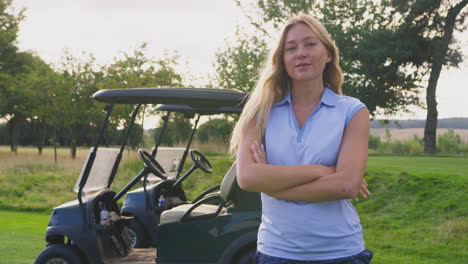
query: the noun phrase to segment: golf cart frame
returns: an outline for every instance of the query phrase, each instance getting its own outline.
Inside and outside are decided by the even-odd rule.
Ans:
[[[249,263],[255,251],[256,235],[261,218],[259,194],[243,192],[236,184],[234,167],[234,179],[231,183],[228,196],[231,201],[224,201],[222,196],[204,194],[218,189],[217,185],[200,195],[191,209],[186,212],[180,221],[168,222],[157,226],[158,236],[155,240],[157,249],[131,249],[127,228],[133,216],[122,215],[116,202],[137,183],[146,178],[150,172],[163,179],[156,187],[151,189],[156,193],[163,184],[172,185],[188,175],[196,168],[192,167],[185,175],[174,180],[167,180],[161,167],[154,159],[162,137],[162,132],[151,154],[142,150],[138,152],[146,165],[132,181],[118,193],[109,189],[115,177],[131,129],[142,104],[171,104],[181,105],[178,111],[187,111],[195,109],[199,114],[194,126],[195,130],[202,112],[209,113],[223,111],[240,106],[245,98],[245,94],[234,90],[187,88],[137,88],[129,89],[101,90],[94,94],[95,100],[107,103],[105,107],[106,114],[95,145],[90,152],[76,186],[77,200],[69,202],[53,209],[46,233],[47,248],[41,252],[35,263],[56,263],[49,260],[64,260],[70,264],[77,263],[156,263],[156,251],[158,263]],[[114,104],[132,104],[136,105],[125,133],[123,141],[119,150],[113,150],[99,149]],[[219,208],[226,205],[241,204],[246,206],[234,206],[220,214],[221,210],[203,216],[191,217],[190,213],[205,202],[209,203],[218,201]],[[94,176],[93,168],[99,165],[99,160],[109,156],[110,152],[114,163],[107,171],[100,181],[90,180],[90,175]],[[104,205],[113,215],[113,220],[104,224],[99,224],[99,212]],[[146,210],[154,205],[149,201],[155,200],[149,198],[152,194],[146,191],[146,179],[143,184]],[[195,131],[193,130],[177,173],[179,177]],[[172,191],[185,198],[185,194],[179,183]]]

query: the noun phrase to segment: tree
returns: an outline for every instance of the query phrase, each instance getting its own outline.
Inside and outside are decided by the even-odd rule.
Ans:
[[[24,9],[20,10],[17,14],[14,14],[12,8],[12,0],[0,0],[0,73],[13,73],[19,67],[14,67],[15,63],[17,60],[16,56],[18,52],[16,45],[17,36],[19,28],[19,25],[24,18]]]
[[[426,153],[435,153],[435,141],[437,122],[437,114],[435,94],[438,79],[443,65],[457,66],[461,60],[460,49],[454,44],[453,31],[465,29],[464,22],[466,12],[462,12],[467,4],[468,0],[417,0],[413,1],[395,0],[382,0],[318,1],[306,0],[290,1],[258,0],[253,3],[254,9],[247,8],[238,0],[234,1],[245,10],[257,10],[255,15],[248,15],[253,25],[263,32],[266,24],[270,24],[273,28],[277,28],[291,15],[299,13],[312,13],[321,20],[335,40],[340,51],[345,78],[343,89],[345,93],[360,98],[368,107],[372,115],[380,110],[385,114],[394,114],[398,111],[407,111],[408,105],[421,105],[418,96],[422,84],[429,75],[426,91],[427,116],[424,140]],[[256,21],[253,17],[260,17],[260,21]]]
[[[205,143],[214,142],[218,146],[227,146],[230,139],[231,135],[235,122],[234,122],[226,117],[222,118],[217,118],[211,119],[200,126],[197,132],[197,137],[200,143]]]
[[[121,58],[116,58],[112,64],[103,68],[103,79],[99,84],[99,89],[130,88],[161,87],[175,87],[182,86],[182,75],[175,70],[175,67],[178,63],[178,56],[175,52],[172,54],[166,53],[163,58],[156,59],[146,55],[146,48],[147,44],[143,43],[130,53],[123,53]],[[127,127],[130,114],[133,110],[128,106],[120,105],[115,108],[112,121],[115,127],[120,126]],[[142,143],[143,131],[140,133],[134,135],[141,137],[137,140],[134,136],[131,142]],[[151,112],[151,106],[146,106],[146,109],[140,113]],[[139,120],[143,121],[144,117],[141,113]],[[170,117],[172,121],[178,121],[173,116]]]
[[[22,105],[18,102],[23,100],[18,95],[22,91],[17,91],[12,87],[15,79],[14,75],[25,71],[24,67],[25,63],[29,58],[28,54],[24,53],[19,53],[16,44],[17,35],[20,23],[24,18],[23,14],[24,10],[22,10],[16,14],[12,14],[12,0],[0,0],[0,117],[7,118],[11,141],[11,150],[16,152],[17,129],[18,125],[24,118],[24,109],[19,109]]]
[[[61,65],[63,80],[61,80],[61,84],[54,97],[54,108],[61,114],[61,118],[55,120],[66,132],[68,140],[68,144],[71,148],[71,155],[73,159],[76,158],[76,151],[79,137],[84,137],[88,134],[94,132],[94,135],[98,131],[100,122],[104,114],[101,108],[92,100],[92,96],[98,89],[98,84],[102,79],[102,73],[96,63],[92,54],[84,54],[79,58],[74,56],[66,51],[64,60]]]
[[[174,146],[188,139],[190,135],[192,126],[188,117],[181,113],[171,113],[162,138],[161,140],[161,144],[169,146]],[[156,143],[162,130],[162,128],[164,122],[162,118],[159,123],[159,127],[153,130],[153,136],[154,140]]]
[[[460,49],[456,44],[453,34],[455,30],[461,31],[466,29],[465,18],[468,12],[465,8],[468,4],[468,0],[456,1],[445,0],[431,1],[427,0],[411,1],[394,0],[393,3],[397,12],[403,16],[402,21],[401,32],[411,34],[421,41],[423,49],[419,46],[413,52],[412,60],[416,62],[422,62],[421,67],[428,72],[430,72],[426,90],[426,96],[427,114],[424,135],[424,149],[426,153],[434,153],[436,150],[436,133],[438,117],[436,94],[438,80],[443,66],[458,66],[462,59],[462,55]]]
[[[393,39],[393,22],[388,20],[389,10],[389,2],[383,1],[379,4],[372,0],[330,1],[324,3],[310,0],[288,1],[258,0],[249,9],[242,5],[240,1],[235,1],[245,10],[256,10],[254,15],[249,15],[253,25],[259,30],[269,34],[264,28],[271,28],[276,31],[292,15],[302,13],[313,13],[324,25],[328,30],[338,46],[345,78],[343,86],[344,93],[359,98],[365,103],[372,114],[383,112],[387,114],[392,114],[398,111],[407,111],[407,105],[419,104],[418,96],[420,76],[406,72],[407,65],[399,64],[399,60],[388,60],[388,53],[394,53],[400,57],[404,47],[390,47],[380,44],[390,41],[395,44],[397,40]],[[255,21],[252,17],[260,17],[259,21]]]
[[[53,108],[52,99],[58,86],[57,79],[59,76],[52,68],[41,59],[39,57],[33,56],[26,73],[16,75],[16,81],[12,86],[16,92],[21,90],[20,97],[16,96],[15,99],[19,99],[24,100],[17,106],[25,109],[24,114],[34,125],[32,131],[31,131],[34,138],[34,142],[38,149],[39,155],[41,155],[46,138],[46,128],[55,117],[59,114]]]
[[[265,40],[257,36],[251,37],[237,29],[235,37],[236,41],[235,43],[227,43],[227,47],[223,50],[218,50],[215,56],[216,60],[214,64],[216,74],[214,81],[218,87],[233,89],[237,89],[246,92],[252,90],[256,83],[258,72],[261,67],[266,55],[267,47]]]

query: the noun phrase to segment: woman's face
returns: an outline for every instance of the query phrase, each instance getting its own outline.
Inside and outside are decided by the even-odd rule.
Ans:
[[[326,63],[331,61],[331,58],[324,44],[308,26],[302,23],[298,23],[290,28],[286,34],[284,47],[283,48],[283,59],[286,71],[293,81],[307,81],[316,80],[323,81],[322,76]]]

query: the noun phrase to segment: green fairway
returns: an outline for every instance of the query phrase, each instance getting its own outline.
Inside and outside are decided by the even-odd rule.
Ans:
[[[0,263],[10,264],[29,264],[33,263],[35,258],[46,245],[45,238],[45,232],[48,222],[50,214],[49,212],[28,212],[6,211],[0,210]]]

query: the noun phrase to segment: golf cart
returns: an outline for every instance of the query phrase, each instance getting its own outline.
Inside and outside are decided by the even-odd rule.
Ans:
[[[155,160],[157,160],[165,172],[167,179],[164,180],[151,173],[143,178],[144,186],[128,193],[126,192],[133,184],[132,182],[118,194],[116,199],[119,199],[122,194],[127,193],[125,200],[121,209],[121,215],[132,217],[129,227],[132,248],[146,248],[149,246],[157,247],[158,227],[162,211],[185,204],[193,204],[197,202],[206,195],[220,190],[220,185],[215,186],[201,193],[191,202],[187,201],[185,194],[182,187],[182,182],[190,176],[196,169],[200,169],[204,172],[209,174],[212,173],[212,168],[207,158],[200,153],[194,150],[189,150],[201,116],[231,113],[239,114],[243,109],[240,107],[221,107],[210,109],[184,105],[158,105],[155,110],[165,112],[163,119],[164,122],[159,134],[152,152],[152,156],[156,155]],[[175,112],[182,113],[187,117],[195,118],[192,130],[185,148],[164,147],[160,147],[161,140],[166,131],[170,114]],[[246,209],[255,204],[250,201],[256,197],[249,197],[255,194],[245,192],[243,196],[248,203],[243,205],[240,200],[235,206]],[[181,173],[186,160],[188,155],[194,161],[194,165],[181,176]],[[200,211],[204,206],[193,212],[193,214],[200,214]],[[198,160],[205,161],[200,163]]]
[[[194,201],[188,202],[180,183],[185,179],[197,168],[207,171],[212,170],[209,161],[200,153],[189,149],[194,132],[190,136],[189,143],[176,167],[177,171],[174,176],[168,178],[169,173],[156,160],[160,139],[151,154],[141,149],[137,151],[145,166],[131,182],[118,193],[110,189],[115,176],[133,123],[142,104],[168,104],[159,110],[172,111],[190,111],[198,114],[195,129],[201,114],[222,113],[228,109],[237,107],[243,103],[246,94],[233,90],[186,88],[145,88],[143,89],[127,89],[101,90],[94,94],[95,99],[109,104],[104,108],[107,112],[95,146],[91,150],[75,187],[79,199],[54,207],[46,234],[47,247],[40,253],[35,262],[39,264],[48,263],[159,263],[251,263],[256,247],[256,235],[260,223],[261,209],[259,194],[245,192],[238,187],[235,178],[235,163],[226,175],[220,187],[213,187],[199,195]],[[127,128],[120,149],[100,148],[106,125],[112,112],[113,104],[129,104],[136,105]],[[132,238],[135,239],[135,222],[152,221],[141,234],[151,238],[151,243],[156,248],[131,248]],[[117,201],[139,182],[143,182],[143,188],[130,193],[120,211]],[[179,176],[188,154],[193,159],[194,164],[183,176]],[[162,179],[155,183],[147,186],[149,173]],[[161,196],[167,201],[164,206],[154,203]]]

